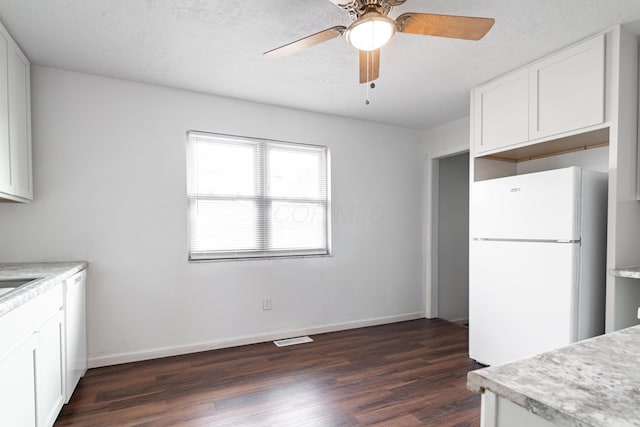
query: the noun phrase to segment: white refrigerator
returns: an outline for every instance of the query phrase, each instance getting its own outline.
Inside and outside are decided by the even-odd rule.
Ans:
[[[571,167],[567,168],[476,182],[472,184],[470,224],[469,343],[469,356],[482,364],[496,365],[560,347],[604,332],[606,244],[607,174]]]

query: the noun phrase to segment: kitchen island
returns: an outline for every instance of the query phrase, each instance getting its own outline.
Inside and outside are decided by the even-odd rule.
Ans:
[[[590,339],[556,350],[505,364],[473,371],[468,374],[467,389],[482,394],[482,426],[487,427],[517,426],[522,427],[549,426],[553,425],[581,427],[611,427],[640,426],[640,325]]]

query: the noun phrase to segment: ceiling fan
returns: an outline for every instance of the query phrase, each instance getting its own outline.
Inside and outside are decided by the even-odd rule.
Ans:
[[[394,20],[387,16],[393,7],[404,4],[407,0],[328,0],[350,13],[353,23],[349,26],[336,26],[268,51],[263,55],[274,58],[285,56],[343,35],[349,44],[359,50],[360,83],[367,83],[379,78],[380,48],[390,40],[396,32],[473,40],[479,40],[490,30],[494,23],[494,19],[486,18],[418,13],[403,13]]]

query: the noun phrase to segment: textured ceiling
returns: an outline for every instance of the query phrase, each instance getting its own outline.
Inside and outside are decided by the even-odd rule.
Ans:
[[[357,53],[341,37],[281,59],[264,59],[262,52],[336,25],[349,25],[349,15],[326,0],[1,0],[0,18],[31,60],[36,64],[296,108],[421,129],[427,129],[468,114],[468,91],[472,87],[613,25],[640,19],[640,0],[411,0],[391,12],[392,18],[406,11],[490,17],[497,23],[483,40],[476,42],[402,34],[397,34],[381,53],[381,75],[376,88],[369,93],[370,105],[365,106],[366,86],[357,83]]]

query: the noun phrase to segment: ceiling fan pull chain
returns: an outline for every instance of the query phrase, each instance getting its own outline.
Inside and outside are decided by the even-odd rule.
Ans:
[[[366,87],[366,96],[365,105],[369,105],[370,104],[369,95],[369,87],[368,82],[370,79],[371,75],[370,73],[371,51],[367,51],[366,54],[366,69],[367,83],[365,83]]]

